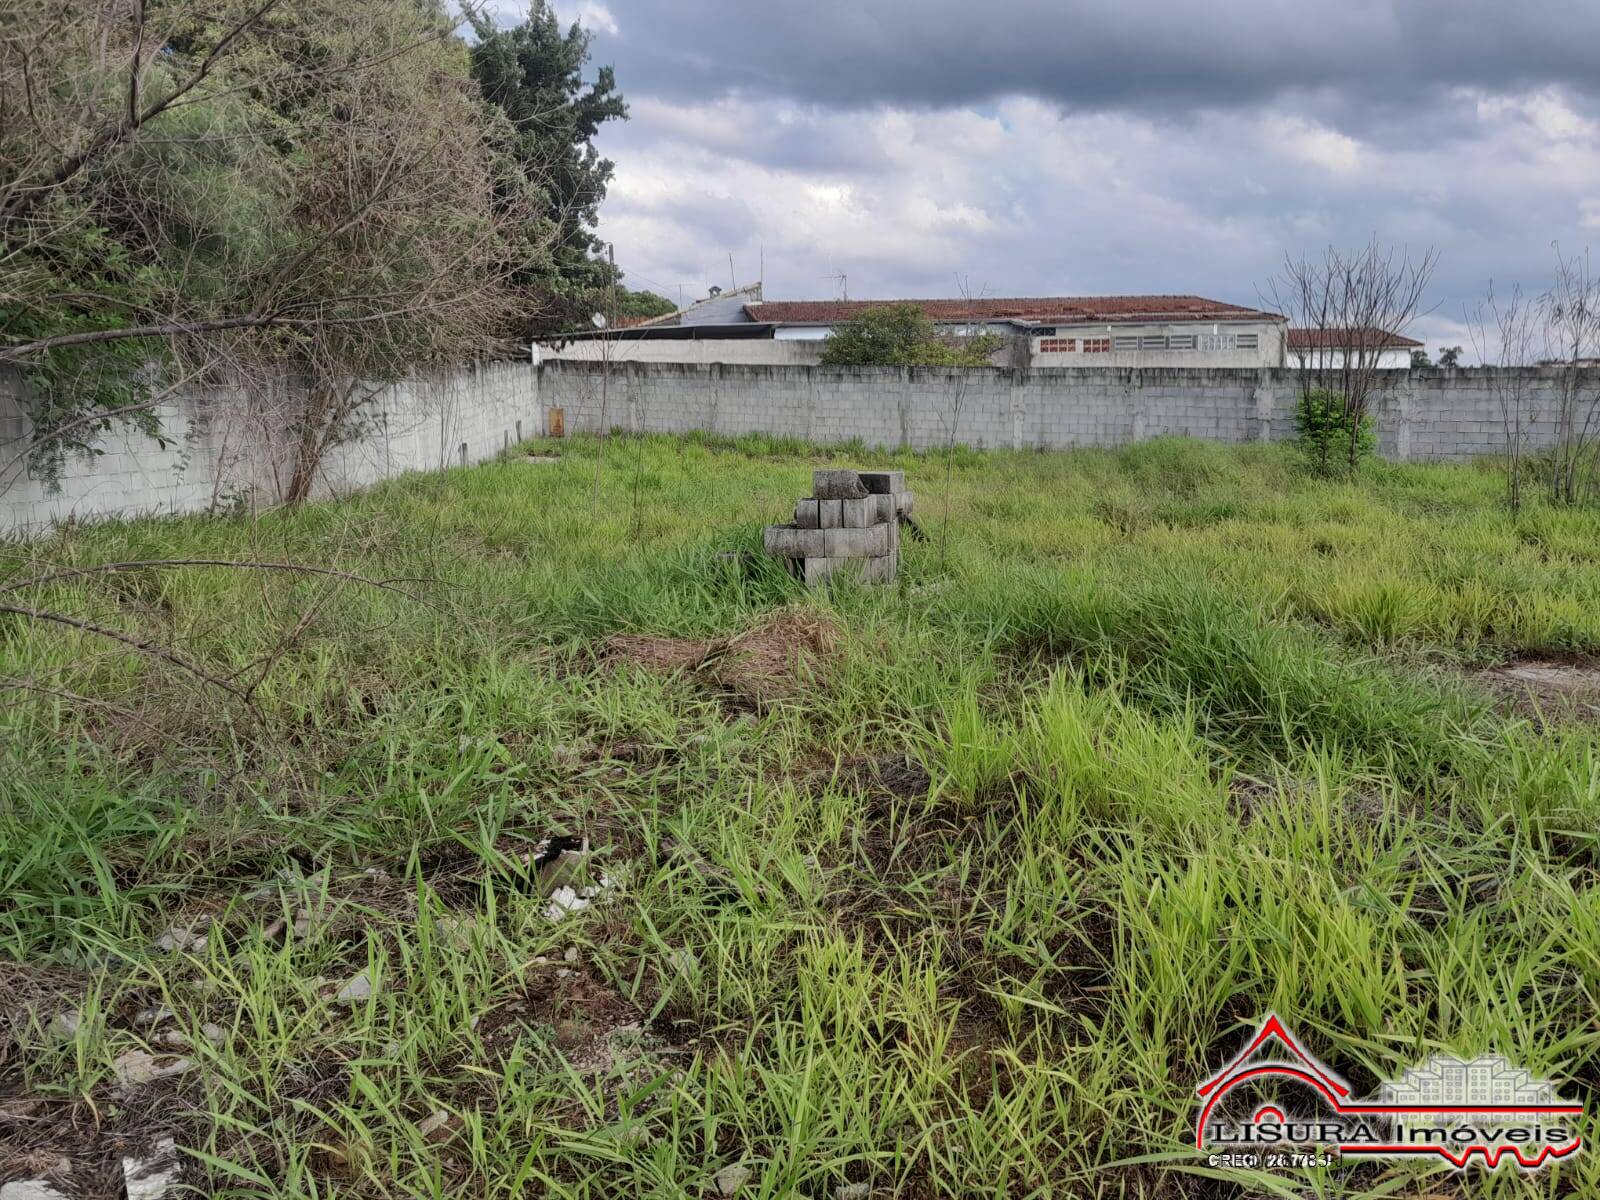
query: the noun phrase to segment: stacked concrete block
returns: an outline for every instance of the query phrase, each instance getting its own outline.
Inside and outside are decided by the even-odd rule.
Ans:
[[[914,501],[901,471],[861,472],[842,470],[819,470],[814,473],[813,495],[796,501],[794,523],[767,527],[763,536],[766,551],[786,560],[792,573],[810,586],[818,586],[838,575],[853,574],[867,582],[888,583],[897,578],[901,516],[910,516]]]

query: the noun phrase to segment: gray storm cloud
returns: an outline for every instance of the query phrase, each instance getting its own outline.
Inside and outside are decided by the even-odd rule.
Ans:
[[[769,295],[833,295],[837,270],[849,274],[852,296],[948,294],[957,279],[1002,294],[1184,290],[1250,303],[1285,254],[1379,239],[1441,251],[1433,312],[1417,332],[1432,343],[1463,341],[1462,316],[1490,278],[1541,288],[1555,241],[1576,249],[1600,235],[1600,2],[1547,0],[1520,9],[1478,0],[1270,0],[968,3],[861,0],[755,5],[714,0],[575,0],[557,9],[594,30],[596,60],[613,63],[635,115],[600,139],[618,174],[601,222],[632,282],[692,293],[729,279],[728,255],[748,280],[764,258]]]

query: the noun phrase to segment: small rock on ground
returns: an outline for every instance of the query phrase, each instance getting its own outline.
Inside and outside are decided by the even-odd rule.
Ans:
[[[173,926],[160,935],[154,943],[154,949],[163,952],[178,950],[197,953],[204,950],[207,944],[207,937],[196,928],[192,927]]]
[[[417,1128],[424,1141],[434,1145],[450,1140],[460,1125],[459,1118],[440,1108],[418,1123]]]
[[[371,996],[374,989],[373,982],[368,971],[364,971],[354,976],[343,985],[335,996],[336,1001],[348,1003],[363,1000]]]
[[[168,1137],[156,1143],[149,1155],[143,1158],[124,1157],[122,1161],[126,1186],[127,1200],[160,1200],[173,1190],[179,1179],[181,1169],[174,1140]]]
[[[67,1195],[42,1180],[19,1180],[0,1186],[0,1200],[68,1200]]]
[[[723,1197],[732,1198],[739,1190],[748,1180],[752,1173],[750,1169],[739,1164],[723,1168],[717,1172],[714,1178],[718,1193]]]
[[[869,1200],[871,1193],[871,1184],[862,1182],[838,1185],[833,1192],[834,1200]]]

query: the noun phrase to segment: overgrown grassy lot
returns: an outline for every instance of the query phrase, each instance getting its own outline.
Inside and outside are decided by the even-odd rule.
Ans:
[[[1283,449],[1163,441],[1107,453],[958,455],[946,461],[749,439],[609,441],[534,444],[504,463],[408,478],[349,500],[267,515],[102,524],[3,549],[6,580],[134,559],[204,559],[318,565],[389,582],[386,589],[326,575],[188,565],[75,575],[2,593],[0,602],[66,613],[175,649],[217,682],[71,627],[0,614],[0,1181],[49,1174],[82,1194],[119,1194],[119,1155],[174,1137],[190,1183],[232,1196],[715,1196],[747,1170],[738,1196],[1387,1196],[1600,1194],[1600,1155],[1588,1150],[1537,1175],[1372,1164],[1268,1175],[1212,1170],[1191,1150],[1196,1086],[1229,1060],[1260,1018],[1274,1010],[1361,1093],[1434,1053],[1500,1053],[1600,1106],[1600,767],[1592,693],[1520,683],[1503,664],[1600,655],[1600,512],[1535,509],[1512,520],[1490,467],[1373,467],[1349,485],[1309,481]],[[808,594],[746,551],[826,464],[904,466],[931,541],[907,543],[898,586]],[[600,889],[580,911],[551,912],[556,885]],[[139,1064],[179,1069],[147,1083],[118,1080]]]

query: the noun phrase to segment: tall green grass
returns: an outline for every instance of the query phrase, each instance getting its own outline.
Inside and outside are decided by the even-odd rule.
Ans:
[[[944,510],[945,461],[750,437],[541,444],[559,465],[506,462],[399,480],[348,500],[258,516],[99,524],[4,548],[0,574],[160,556],[299,561],[406,582],[398,592],[287,575],[186,567],[75,580],[34,593],[35,602],[167,639],[220,675],[278,656],[248,710],[178,672],[67,629],[0,618],[0,676],[32,686],[0,692],[1,1088],[47,1099],[63,1130],[171,1130],[202,1186],[217,1195],[710,1195],[718,1169],[744,1166],[744,1195],[819,1196],[861,1182],[883,1195],[1586,1195],[1600,1186],[1591,1155],[1539,1174],[1440,1176],[1419,1165],[1219,1178],[1190,1152],[1195,1089],[1269,1010],[1362,1089],[1435,1052],[1500,1052],[1587,1101],[1600,1074],[1594,1010],[1600,985],[1600,761],[1592,724],[1523,720],[1472,680],[1475,670],[1513,655],[1600,654],[1600,513],[1534,508],[1515,521],[1498,509],[1501,481],[1480,467],[1374,466],[1347,483],[1308,480],[1280,449],[1163,441],[1112,452],[955,454],[949,466],[950,555],[909,539],[898,585],[809,594],[750,552],[823,464],[903,466],[933,533]],[[837,629],[838,649],[781,700],[757,704],[707,672],[664,673],[613,659],[605,639],[622,632],[707,640],[753,629],[789,606]],[[612,886],[592,907],[553,924],[524,858],[550,834],[587,835]],[[177,1033],[196,1067],[130,1105],[114,1088],[117,1056]],[[153,950],[159,933],[209,919],[204,948]],[[109,1153],[93,1134],[70,1132],[59,1153]],[[359,971],[377,986],[354,1005],[335,994]],[[82,1017],[69,1037],[49,1025],[67,1007]]]

